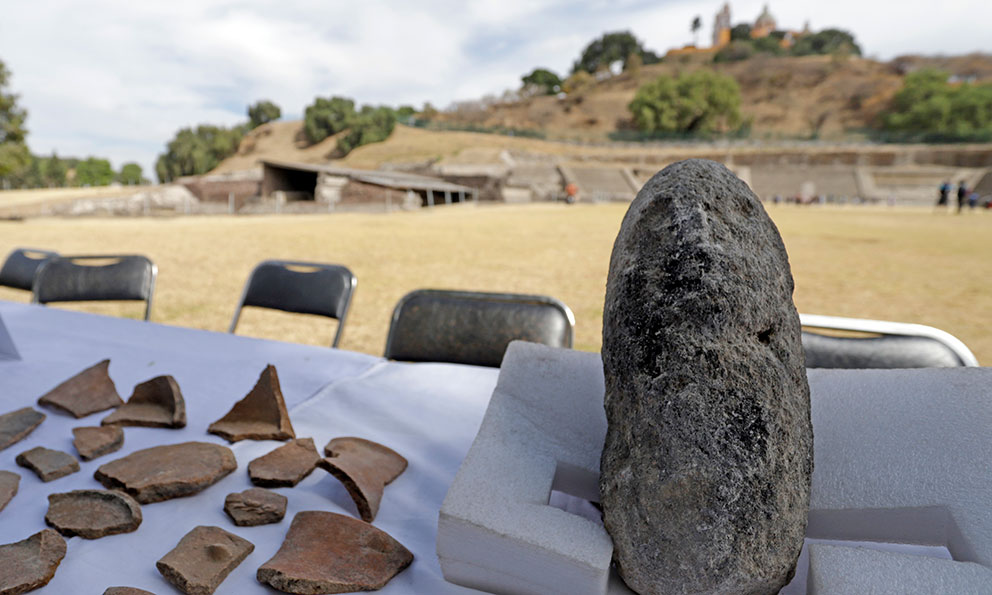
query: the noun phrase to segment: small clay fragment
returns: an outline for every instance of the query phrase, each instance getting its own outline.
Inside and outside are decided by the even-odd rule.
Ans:
[[[253,484],[262,487],[293,487],[309,475],[316,467],[321,458],[317,451],[312,438],[301,438],[288,443],[275,449],[267,454],[253,460],[248,464],[248,473]]]
[[[68,492],[48,495],[49,506],[45,519],[46,523],[65,537],[79,536],[88,539],[97,539],[104,536],[135,531],[143,521],[140,506],[132,497],[118,491],[96,490],[76,490]]]
[[[234,455],[229,448],[217,444],[198,442],[187,442],[178,444],[154,447],[137,451],[129,455],[102,465],[94,472],[94,477],[109,489],[120,489],[133,496],[138,502],[145,504],[193,494],[203,490],[235,470],[237,465]]]
[[[279,522],[284,518],[288,499],[284,496],[261,488],[251,488],[241,492],[229,494],[225,500],[224,510],[237,526],[254,526]]]
[[[176,428],[183,428],[186,424],[185,402],[177,382],[172,376],[166,375],[153,378],[137,385],[126,403],[101,421],[101,425],[112,425]]]
[[[355,503],[362,520],[371,523],[376,516],[385,486],[401,474],[407,467],[406,459],[387,447],[371,441],[354,437],[333,438],[324,448],[327,457],[321,460],[318,465],[329,472],[344,484]]]
[[[58,533],[50,529],[45,529],[21,541],[0,546],[0,594],[7,595],[21,594],[44,586],[51,580],[66,553],[66,542]]]
[[[322,511],[304,511],[296,515],[284,541],[277,553],[256,571],[257,580],[284,592],[298,594],[335,593],[376,590],[381,588],[413,561],[413,554],[388,534],[371,525],[344,515]]]
[[[17,473],[9,472],[11,471],[0,470],[0,511],[2,511],[12,498],[17,494],[20,477]]]
[[[198,526],[184,536],[175,548],[160,559],[156,564],[157,569],[171,583],[177,588],[188,595],[211,595],[229,573],[241,563],[255,548],[251,542],[218,527],[208,526]]]
[[[35,410],[30,407],[26,407],[1,415],[0,416],[0,450],[3,450],[26,437],[47,417],[42,413]]]
[[[108,372],[110,360],[106,359],[63,382],[38,399],[39,405],[52,407],[79,418],[95,413],[120,406],[123,402]]]
[[[80,470],[79,462],[68,453],[39,446],[19,454],[15,460],[18,465],[34,471],[43,482],[48,482],[71,474]]]
[[[155,595],[154,593],[140,589],[131,587],[119,587],[109,587],[104,591],[103,595]]]
[[[74,438],[73,443],[82,460],[88,461],[103,455],[118,451],[124,444],[124,433],[120,426],[112,425],[108,426],[72,428]]]
[[[262,372],[255,386],[243,399],[236,403],[228,413],[208,427],[208,432],[218,435],[233,443],[244,439],[261,440],[286,440],[295,438],[295,433],[293,429],[280,387],[276,368],[270,364]]]

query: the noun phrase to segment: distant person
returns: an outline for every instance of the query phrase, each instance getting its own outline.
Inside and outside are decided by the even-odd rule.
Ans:
[[[958,187],[957,192],[957,212],[961,213],[966,199],[968,194],[968,191],[965,180],[961,180]]]
[[[968,205],[970,210],[974,210],[977,204],[979,197],[978,192],[972,191],[968,197]]]
[[[579,191],[579,189],[577,185],[573,183],[568,183],[565,188],[566,196],[566,204],[573,204],[576,202]]]
[[[949,181],[945,180],[939,187],[939,198],[936,206],[946,206],[948,202],[949,194],[952,186]]]

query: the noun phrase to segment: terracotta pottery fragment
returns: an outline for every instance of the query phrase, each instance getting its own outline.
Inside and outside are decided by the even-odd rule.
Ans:
[[[254,526],[279,522],[284,518],[288,499],[283,495],[261,488],[251,488],[242,492],[229,494],[225,500],[224,510],[237,526]]]
[[[385,486],[401,474],[407,467],[406,459],[387,447],[371,441],[354,437],[333,438],[324,448],[327,457],[321,460],[318,465],[329,472],[344,484],[356,505],[362,520],[371,523],[376,516]]]
[[[199,442],[187,442],[178,444],[154,447],[137,451],[129,455],[102,465],[94,472],[94,477],[109,489],[123,490],[143,504],[191,495],[203,490],[235,470],[237,465],[234,455],[229,448],[215,444]]]
[[[45,519],[46,523],[65,537],[79,536],[88,539],[97,539],[104,536],[135,531],[143,521],[140,505],[131,497],[121,492],[102,490],[76,490],[68,492],[48,495],[49,506]]]
[[[24,593],[45,586],[54,575],[66,552],[66,541],[56,532],[50,529],[45,529],[21,541],[0,546],[0,594],[11,595]]]
[[[0,450],[3,450],[26,437],[47,417],[42,413],[35,410],[30,407],[26,407],[1,415],[0,416]]]
[[[284,592],[298,594],[333,593],[376,590],[381,588],[413,561],[413,554],[388,534],[362,521],[343,515],[322,511],[304,511],[296,515],[284,541],[277,553],[256,571],[257,580]]]
[[[120,426],[114,425],[109,426],[83,427],[73,428],[72,432],[74,437],[73,444],[82,459],[88,461],[103,455],[118,451],[124,444],[124,433]]]
[[[316,467],[321,458],[317,451],[312,438],[300,438],[292,441],[250,462],[248,466],[248,473],[253,484],[262,487],[293,487],[309,475]]]
[[[188,595],[211,595],[229,573],[241,563],[254,549],[254,545],[250,542],[218,527],[208,526],[198,526],[184,536],[176,547],[158,561],[155,566],[163,576],[178,589]]]
[[[79,462],[68,453],[39,446],[19,454],[15,460],[18,465],[33,470],[43,482],[48,482],[71,474],[80,470]]]
[[[186,424],[185,402],[177,382],[172,376],[166,375],[153,378],[137,385],[126,403],[101,421],[102,425],[112,425],[176,428],[183,428]]]
[[[256,385],[241,401],[237,402],[227,414],[209,426],[208,432],[218,435],[233,443],[244,439],[261,440],[286,440],[295,438],[295,433],[291,424],[280,387],[276,368],[269,364],[263,371]]]
[[[19,484],[20,476],[16,473],[8,471],[0,470],[0,510],[1,512],[17,493]]]
[[[63,382],[38,399],[38,404],[57,409],[79,418],[95,413],[120,406],[123,402],[108,372],[110,360],[106,359]]]
[[[109,587],[104,591],[103,595],[155,595],[154,593],[140,589],[131,587]]]

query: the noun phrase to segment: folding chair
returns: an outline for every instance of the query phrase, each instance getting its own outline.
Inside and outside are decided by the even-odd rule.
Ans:
[[[149,320],[158,268],[147,257],[140,255],[88,255],[84,256],[55,256],[40,267],[34,281],[32,301],[43,304],[55,302],[93,301],[142,301],[146,303],[144,320]]]
[[[33,283],[38,269],[51,258],[58,256],[56,252],[27,248],[19,248],[14,250],[9,254],[0,271],[0,285],[28,291],[32,291]]]

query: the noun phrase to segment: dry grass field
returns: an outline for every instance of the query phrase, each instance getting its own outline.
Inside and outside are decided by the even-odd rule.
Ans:
[[[599,350],[605,279],[613,240],[627,205],[617,204],[568,206],[541,204],[524,206],[457,206],[383,215],[347,214],[308,216],[208,217],[133,219],[31,219],[21,222],[0,222],[0,255],[20,246],[51,248],[66,254],[95,253],[144,253],[158,263],[159,275],[152,318],[155,322],[225,331],[244,282],[253,265],[267,257],[345,263],[360,279],[341,347],[374,354],[382,353],[392,307],[406,291],[426,287],[540,293],[559,297],[575,311],[577,349]],[[796,281],[795,303],[802,312],[914,322],[939,327],[961,338],[984,364],[992,363],[992,213],[936,214],[926,210],[870,208],[803,208],[785,205],[768,207],[786,242]],[[323,319],[248,309],[238,332],[282,340],[329,345],[334,323]],[[137,318],[142,308],[135,304],[53,305]],[[0,287],[0,300],[28,301],[26,293]]]

